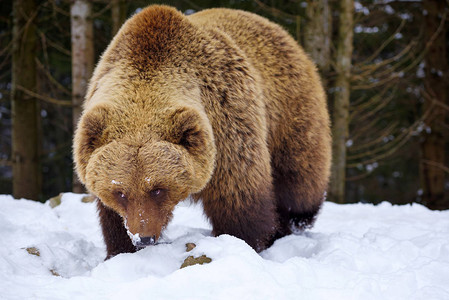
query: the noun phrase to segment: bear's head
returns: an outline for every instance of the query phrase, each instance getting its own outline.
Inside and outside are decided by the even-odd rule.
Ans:
[[[203,189],[211,177],[215,162],[215,147],[212,130],[205,113],[190,107],[180,107],[168,109],[158,115],[144,114],[140,117],[138,110],[129,119],[113,106],[104,104],[90,107],[83,113],[76,131],[74,145],[74,155],[77,173],[90,192],[97,196],[103,204],[116,212],[123,218],[124,224],[134,244],[139,247],[155,243],[160,236],[161,232],[171,219],[173,210],[177,203],[191,194],[197,193]],[[146,118],[145,122],[139,123],[142,118]]]

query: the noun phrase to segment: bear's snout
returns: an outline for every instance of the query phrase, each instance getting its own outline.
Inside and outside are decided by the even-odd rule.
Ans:
[[[140,237],[140,239],[138,242],[137,240],[135,245],[137,249],[141,249],[147,247],[145,246],[155,245],[157,240],[156,235],[152,235],[154,236],[144,237]]]

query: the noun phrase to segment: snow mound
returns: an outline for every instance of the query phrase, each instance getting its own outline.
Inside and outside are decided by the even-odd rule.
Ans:
[[[82,195],[68,193],[63,195],[61,205],[52,209],[48,203],[42,204],[27,200],[16,200],[7,195],[0,196],[2,207],[0,214],[0,299],[242,299],[393,299],[449,299],[449,211],[431,211],[420,205],[394,206],[385,202],[376,206],[363,204],[345,205],[325,203],[314,229],[298,235],[291,235],[276,241],[272,247],[258,254],[242,240],[226,235],[211,237],[211,225],[204,216],[201,205],[182,202],[176,207],[173,220],[164,233],[164,242],[144,249],[133,254],[122,254],[104,262],[105,250],[94,203],[81,203]],[[179,268],[188,256],[199,257],[203,255],[212,259],[211,263]],[[187,253],[185,243],[195,243],[196,247]]]

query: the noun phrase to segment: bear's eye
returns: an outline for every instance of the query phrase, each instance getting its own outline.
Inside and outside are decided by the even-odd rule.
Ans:
[[[157,200],[164,198],[166,194],[166,190],[161,188],[157,188],[152,190],[149,192],[150,197],[154,199],[159,199]]]
[[[121,205],[126,205],[127,201],[127,197],[126,196],[123,192],[119,191],[118,190],[115,194],[115,196],[118,201]]]

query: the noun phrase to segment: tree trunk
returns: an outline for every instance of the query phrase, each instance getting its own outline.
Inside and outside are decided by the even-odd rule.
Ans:
[[[353,22],[354,4],[353,0],[339,0],[339,16],[338,35],[336,49],[335,65],[336,77],[334,91],[333,116],[333,163],[331,173],[331,180],[329,190],[329,200],[339,203],[345,203],[345,188],[346,166],[346,144],[348,136],[349,120],[350,89],[351,60],[353,48]]]
[[[73,115],[73,128],[75,129],[82,110],[82,104],[87,90],[88,82],[93,71],[94,63],[93,38],[93,25],[91,17],[91,1],[85,0],[74,0],[71,5],[71,32],[72,54],[72,93]],[[84,192],[84,188],[75,174],[73,175],[73,192],[79,193]]]
[[[307,1],[306,14],[306,24],[304,30],[304,47],[306,52],[310,55],[312,59],[317,65],[322,75],[329,73],[330,63],[332,25],[330,9],[328,0],[310,1]],[[326,82],[322,83],[326,86]]]
[[[126,0],[113,0],[111,1],[112,29],[112,34],[113,36],[117,33],[121,26],[125,21],[127,16],[127,4]]]
[[[426,93],[428,96],[424,105],[425,110],[432,109],[430,116],[425,120],[428,130],[423,131],[421,146],[420,176],[423,192],[423,203],[428,207],[432,209],[449,209],[449,204],[445,199],[445,173],[444,169],[445,159],[445,123],[447,112],[439,103],[444,104],[448,102],[446,90],[448,66],[446,56],[446,24],[442,24],[442,17],[447,18],[447,5],[444,1],[434,0],[425,0],[423,3],[423,11],[428,11],[424,18],[424,28],[425,36],[431,37],[437,34],[425,55],[425,77],[424,82]]]
[[[12,111],[12,141],[13,183],[13,194],[15,198],[24,198],[38,200],[41,192],[41,177],[39,128],[40,124],[39,114],[40,114],[39,103],[37,99],[30,96],[24,91],[28,90],[34,92],[36,91],[36,66],[35,62],[36,54],[36,30],[35,26],[36,6],[33,0],[17,0],[13,2],[13,42],[12,65],[12,87],[11,91]]]

